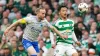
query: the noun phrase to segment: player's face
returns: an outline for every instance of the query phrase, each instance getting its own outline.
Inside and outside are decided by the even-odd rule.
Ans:
[[[49,37],[49,31],[47,27],[44,27],[43,29],[43,33],[44,37]]]
[[[67,9],[68,8],[65,7],[61,8],[61,9],[59,13],[61,17],[66,18],[67,16]]]
[[[41,9],[40,8],[39,17],[42,21],[45,17],[46,12],[45,9]]]

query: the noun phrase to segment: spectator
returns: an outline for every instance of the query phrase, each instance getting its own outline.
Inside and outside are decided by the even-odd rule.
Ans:
[[[47,12],[50,8],[48,4],[47,3],[43,6],[46,10]]]
[[[36,15],[35,10],[36,12],[37,7],[36,6],[32,6],[32,13],[31,11],[32,15]]]
[[[8,41],[10,41],[11,40],[14,35],[15,37],[14,33],[15,32],[11,29],[7,35]]]
[[[72,4],[73,9],[74,8],[76,14],[78,11],[78,4],[82,1],[80,0],[74,0],[75,2],[76,3]]]
[[[95,22],[95,20],[94,19],[90,19],[88,23],[87,29],[88,28],[90,30],[91,23]]]
[[[38,1],[36,0],[32,0],[32,4],[35,6],[38,6]]]
[[[17,12],[16,15],[16,19],[13,20],[13,23],[20,19],[22,19],[22,16],[20,12]]]
[[[100,14],[97,14],[97,29],[99,32],[100,28]]]
[[[17,5],[20,11],[21,11],[22,17],[24,17],[28,14],[29,10],[28,9],[29,7],[26,1],[27,0],[20,0],[20,3]]]
[[[0,6],[2,6],[6,5],[6,0],[0,0]]]
[[[70,14],[68,18],[72,20],[76,23],[77,23],[77,18],[75,14],[74,8],[71,7],[70,10]]]
[[[60,6],[63,2],[64,4],[64,0],[59,0],[59,4]]]
[[[100,56],[100,33],[98,33],[96,37],[97,38],[96,43],[96,55],[99,55]]]
[[[12,51],[12,55],[15,56],[19,56],[18,48],[17,47],[17,43],[14,39],[10,40],[13,41],[11,43]]]
[[[9,12],[5,11],[3,13],[3,17],[1,18],[8,18]]]
[[[70,1],[68,1],[67,6],[69,8],[73,7],[72,6],[72,2]]]
[[[6,45],[3,47],[5,56],[12,56],[11,53],[11,51],[8,45]]]
[[[22,30],[21,26],[17,26],[15,33],[14,31],[16,38],[17,36],[20,41],[22,38],[23,31]]]
[[[87,27],[88,26],[89,20],[92,19],[93,14],[92,16],[91,12],[90,7],[88,11],[85,15],[84,19],[84,23]]]
[[[82,48],[80,56],[88,56],[87,50],[84,48]]]
[[[13,7],[14,1],[13,0],[9,0],[7,4],[6,3],[6,8],[4,9],[9,9],[11,11]]]
[[[3,15],[2,16],[3,12],[3,7],[0,7],[0,25],[2,23],[2,19]]]
[[[50,20],[51,22],[53,18],[52,11],[51,9],[48,9],[47,14],[48,15],[50,16]]]
[[[92,37],[93,41],[96,41],[96,36],[98,32],[97,31],[97,27],[96,22],[93,22],[90,29],[89,34],[90,37]]]
[[[46,18],[48,22],[52,22],[51,21],[50,15],[47,15]]]
[[[87,49],[85,50],[88,50],[88,42],[89,34],[86,30],[86,33],[85,31],[82,37],[81,42],[83,47]]]
[[[77,16],[77,22],[83,22],[83,18],[81,16]]]
[[[10,26],[8,19],[9,18],[4,18],[3,20],[3,24],[1,26],[1,31],[5,32],[3,31],[7,30],[5,29]]]
[[[97,14],[99,14],[100,13],[99,10],[99,6],[94,6],[93,11],[94,18],[96,21],[97,16],[96,18]]]
[[[4,53],[4,49],[0,49],[0,56],[4,56],[5,54]]]
[[[3,31],[1,31],[1,24],[0,26],[0,42],[3,34]]]
[[[89,50],[90,49],[94,49],[95,51],[95,44],[92,38],[90,38],[92,37],[88,38],[88,52]]]
[[[17,6],[14,6],[11,11],[8,17],[8,18],[10,22],[11,24],[12,22],[16,17],[16,13],[19,11]]]
[[[18,46],[19,56],[28,56],[28,53],[25,51],[23,46],[21,42],[19,42]]]
[[[6,38],[4,36],[3,38],[1,38],[0,48],[1,50],[3,46],[6,42]]]
[[[44,0],[42,3],[42,7],[45,8],[46,2]]]
[[[42,56],[53,56],[53,52],[52,47],[54,47],[55,46],[54,37],[52,33],[50,31],[49,33],[48,27],[44,27],[42,33],[40,33],[44,35],[40,37],[41,39],[42,41],[43,39],[43,43],[44,43],[42,47],[40,48],[44,51],[43,52]]]
[[[55,15],[57,12],[58,7],[58,3],[56,1],[55,3],[54,1],[53,6],[54,9],[52,14]]]
[[[74,10],[73,6],[72,8],[72,3],[70,2],[69,1],[67,5],[68,9],[67,13],[70,14],[70,9],[73,9]]]
[[[86,30],[86,29],[85,25],[81,22],[80,22],[76,24],[77,25],[73,27],[76,27],[74,29],[76,30],[74,30],[78,40],[80,40],[82,37],[82,33],[83,35],[82,31],[85,30]]]

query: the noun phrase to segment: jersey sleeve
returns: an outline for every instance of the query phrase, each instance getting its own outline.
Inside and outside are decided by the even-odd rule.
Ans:
[[[52,26],[45,18],[44,22],[45,20],[46,25],[50,28]]]
[[[32,16],[28,16],[24,18],[23,19],[28,23],[32,21]]]
[[[72,31],[74,31],[74,21],[72,21],[72,28],[73,26]]]
[[[57,30],[58,28],[58,19],[53,25]]]

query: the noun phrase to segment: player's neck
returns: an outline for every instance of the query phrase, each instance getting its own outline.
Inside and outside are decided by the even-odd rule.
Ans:
[[[62,20],[67,20],[67,17],[61,17]]]

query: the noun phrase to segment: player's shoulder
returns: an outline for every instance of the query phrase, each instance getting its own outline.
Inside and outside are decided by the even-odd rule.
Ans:
[[[57,19],[55,22],[55,24],[56,24],[62,21],[61,19]]]
[[[73,20],[69,18],[68,17],[67,21],[72,21],[73,23]]]
[[[34,15],[30,15],[28,16],[27,17],[27,18],[32,19],[36,19],[36,16]]]
[[[36,18],[38,18],[34,15],[29,15],[24,18],[28,21],[36,21]]]

